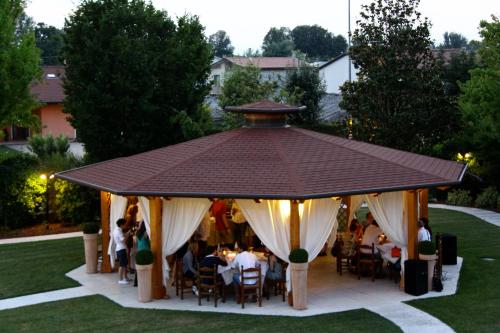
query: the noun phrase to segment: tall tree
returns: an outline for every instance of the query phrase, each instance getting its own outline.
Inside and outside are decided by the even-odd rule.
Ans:
[[[483,38],[482,45],[478,51],[482,64],[481,66],[472,70],[470,80],[461,86],[462,94],[459,100],[459,106],[461,110],[465,127],[465,141],[470,144],[469,148],[475,153],[480,167],[481,174],[489,181],[500,187],[500,156],[499,152],[500,146],[500,33],[500,20],[493,15],[491,21],[480,21],[480,34]]]
[[[286,83],[282,92],[282,96],[284,96],[284,101],[292,105],[303,105],[307,107],[306,110],[302,111],[297,114],[293,114],[289,115],[291,122],[296,125],[307,126],[313,126],[317,124],[320,116],[321,110],[320,102],[326,91],[325,85],[319,74],[318,69],[303,63],[299,68],[292,70],[287,73],[287,78]]]
[[[25,1],[21,0],[0,0],[0,129],[10,123],[22,126],[32,126],[37,124],[37,119],[31,112],[36,105],[30,94],[29,86],[32,81],[40,76],[39,61],[39,52],[35,45],[35,39],[31,24],[25,24],[27,17],[24,13]]]
[[[442,70],[443,80],[445,84],[445,93],[449,96],[458,97],[460,90],[459,83],[464,83],[470,79],[470,70],[476,67],[476,56],[474,52],[462,51],[458,54],[452,55],[448,62],[444,60],[442,54],[440,61],[442,65]]]
[[[316,60],[324,60],[332,58],[346,52],[347,48],[347,41],[343,36],[339,35],[336,36],[319,25],[302,25],[294,28],[291,32],[292,39],[297,50],[298,50],[306,54],[309,59]]]
[[[422,153],[429,152],[433,145],[447,139],[453,131],[457,117],[449,99],[445,96],[439,66],[431,50],[432,43],[429,34],[429,23],[427,19],[422,20],[417,8],[419,0],[379,0],[368,5],[362,5],[361,19],[357,21],[358,28],[354,31],[350,53],[354,63],[359,68],[358,81],[344,84],[341,89],[343,98],[341,106],[353,116],[353,136],[358,139],[400,149]]]
[[[468,41],[466,37],[459,33],[451,32],[445,32],[443,35],[443,43],[438,47],[443,48],[458,48],[467,47],[468,45]]]
[[[291,36],[290,28],[282,27],[278,28],[272,27],[265,36],[262,44],[263,56],[273,57],[284,56],[291,56],[294,46]]]
[[[163,11],[156,10],[152,5],[141,0],[84,0],[65,23],[65,44],[63,48],[63,57],[66,62],[66,76],[64,87],[66,94],[65,111],[70,114],[70,121],[77,131],[92,161],[96,161],[133,154],[186,140],[204,134],[198,121],[205,116],[201,111],[204,98],[211,88],[208,79],[213,52],[204,35],[204,29],[197,17],[181,16],[176,23]]]
[[[36,45],[41,51],[42,65],[61,65],[60,59],[60,55],[63,44],[63,31],[53,26],[49,26],[44,23],[38,23],[35,28]]]
[[[218,57],[228,56],[232,56],[235,48],[231,45],[231,41],[229,37],[225,31],[220,30],[215,33],[209,36],[209,42],[212,46],[214,51],[214,55]]]

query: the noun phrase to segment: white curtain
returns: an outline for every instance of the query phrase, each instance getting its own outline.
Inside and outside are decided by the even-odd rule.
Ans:
[[[354,217],[357,210],[362,206],[363,202],[365,202],[365,195],[352,195],[350,198],[350,209],[347,224],[350,225],[350,223]]]
[[[116,245],[114,241],[113,233],[116,227],[116,223],[119,218],[124,218],[126,211],[128,201],[126,197],[111,194],[110,199],[110,217],[109,221],[110,225],[110,240],[108,250],[108,254],[110,258],[111,267],[114,268],[116,257]]]
[[[302,248],[306,249],[309,255],[309,262],[315,259],[330,236],[335,239],[338,225],[337,218],[338,211],[341,205],[341,201],[329,198],[306,200],[303,205],[301,221],[300,222],[300,243]]]
[[[379,226],[394,244],[401,248],[401,266],[403,271],[404,263],[407,257],[407,246],[408,242],[407,237],[407,224],[404,215],[404,207],[405,200],[403,191],[391,192],[382,193],[376,196],[367,194],[365,197],[368,207]]]
[[[182,245],[186,243],[195,231],[211,204],[209,200],[205,198],[173,198],[169,200],[163,200],[162,221],[162,255],[163,281],[165,286],[168,286],[169,272],[169,267],[165,257],[176,252]]]
[[[145,197],[142,196],[138,198],[139,200],[139,209],[140,215],[145,224],[146,230],[148,237],[151,237],[150,228],[150,215],[149,200]],[[138,215],[138,221],[139,219],[139,213]]]

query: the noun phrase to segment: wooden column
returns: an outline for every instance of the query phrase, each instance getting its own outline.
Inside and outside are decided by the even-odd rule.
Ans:
[[[343,201],[346,206],[346,212],[347,228],[349,228],[350,223],[349,218],[351,210],[351,196],[348,196],[343,198]],[[345,230],[348,232],[349,230],[350,229]]]
[[[102,248],[102,256],[101,273],[110,273],[112,270],[110,261],[110,257],[108,254],[108,249],[110,241],[110,198],[109,193],[102,191],[100,193],[100,204],[101,218],[102,240],[101,244]]]
[[[418,259],[417,242],[417,237],[418,233],[417,226],[418,215],[417,202],[417,195],[418,195],[416,191],[406,191],[407,198],[406,203],[407,222],[408,242],[408,259]]]
[[[428,189],[424,189],[419,192],[419,217],[429,218],[428,217]]]
[[[296,200],[290,200],[290,238],[291,250],[295,249],[300,248],[300,225],[299,206],[299,202]]]
[[[165,287],[163,286],[162,265],[163,260],[165,260],[162,255],[162,201],[160,197],[149,197],[150,218],[151,240],[151,249],[154,255],[154,259],[152,273],[152,295],[154,299],[161,299],[165,297],[166,293]]]

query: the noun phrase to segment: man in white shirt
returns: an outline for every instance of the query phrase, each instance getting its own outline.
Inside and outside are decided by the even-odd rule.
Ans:
[[[372,220],[369,221],[369,224],[366,229],[364,233],[362,238],[361,245],[366,245],[371,247],[373,243],[374,244],[377,244],[379,235],[383,233],[381,229],[379,227],[376,221],[372,219]],[[361,253],[364,253],[371,254],[371,250],[367,249],[361,249]]]
[[[254,254],[247,251],[247,244],[241,244],[241,248],[242,252],[237,255],[233,261],[231,266],[237,270],[233,277],[233,282],[237,301],[240,303],[239,288],[241,281],[241,274],[240,270],[242,269],[244,270],[250,268],[254,268],[258,267],[258,259]],[[254,279],[245,279],[244,283],[250,285],[256,284],[258,279]],[[253,276],[258,277],[255,273]],[[246,273],[244,277],[247,277]]]
[[[431,241],[431,236],[428,230],[424,228],[424,223],[422,220],[418,220],[417,224],[419,229],[418,230],[418,242],[427,241]]]
[[[127,249],[125,241],[128,236],[130,235],[131,231],[124,232],[126,225],[126,220],[122,218],[116,222],[117,226],[113,232],[113,239],[116,245],[116,249],[117,257],[119,261],[119,279],[118,284],[128,284],[130,281],[127,276],[127,268],[128,264],[127,255]]]

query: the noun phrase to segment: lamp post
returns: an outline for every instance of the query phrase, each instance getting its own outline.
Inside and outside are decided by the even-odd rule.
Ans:
[[[49,205],[50,201],[49,190],[49,181],[54,178],[54,174],[50,173],[48,175],[44,173],[45,174],[41,174],[40,177],[43,180],[45,180],[46,189],[45,193],[46,197],[45,204],[45,214],[46,228],[48,231],[49,227]]]

